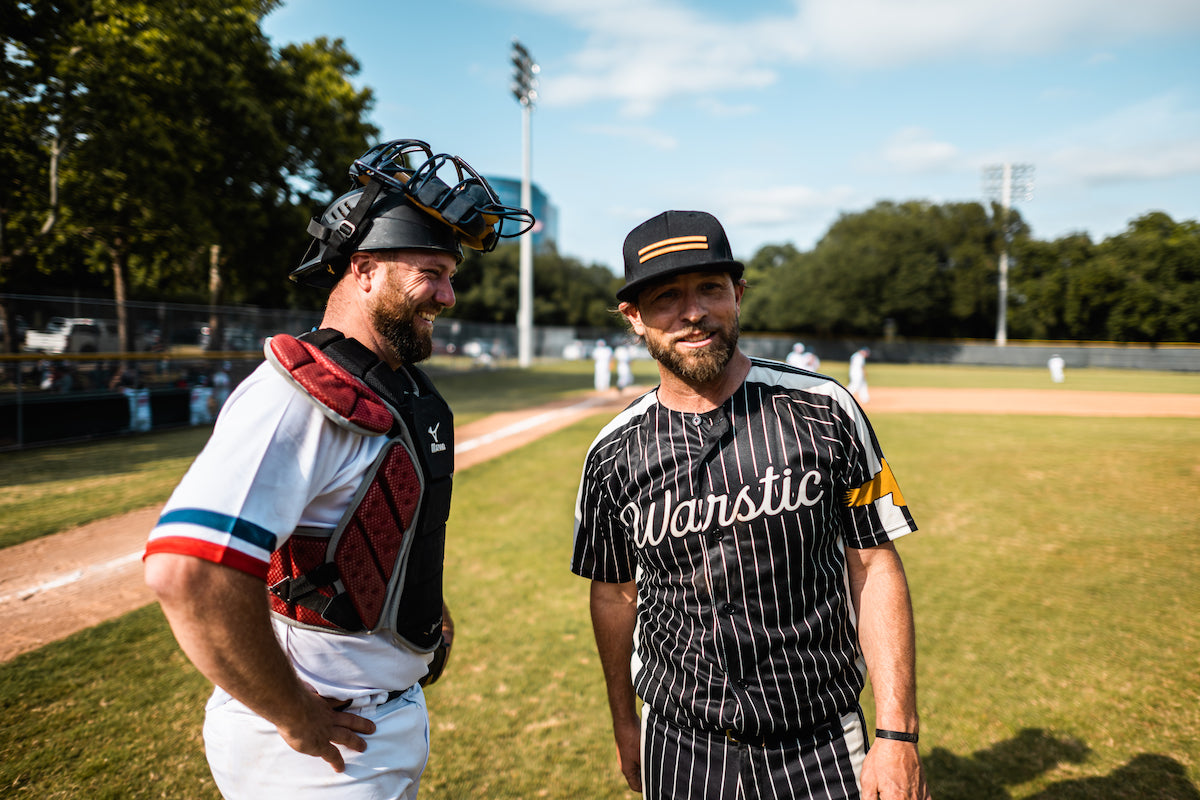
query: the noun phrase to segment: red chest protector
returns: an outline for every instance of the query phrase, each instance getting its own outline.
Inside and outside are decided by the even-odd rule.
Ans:
[[[361,435],[388,437],[335,530],[299,528],[271,558],[268,576],[272,612],[292,625],[337,633],[391,633],[419,651],[432,652],[441,642],[443,556],[453,468],[453,416],[424,373],[413,367],[394,371],[358,342],[330,329],[295,337],[273,336],[267,349],[267,358],[335,423]]]

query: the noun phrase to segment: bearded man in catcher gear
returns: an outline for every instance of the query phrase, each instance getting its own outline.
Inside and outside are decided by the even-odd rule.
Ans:
[[[824,376],[779,362],[747,357],[739,348],[738,312],[746,285],[720,222],[702,211],[667,211],[634,228],[623,245],[626,283],[618,292],[619,309],[658,364],[661,384],[635,401],[604,428],[589,448],[577,497],[572,571],[590,580],[591,615],[605,679],[621,771],[631,788],[655,800],[684,797],[717,800],[780,797],[832,800],[926,800],[928,794],[918,753],[913,622],[907,583],[894,540],[917,529],[867,418],[846,389]],[[876,702],[874,744],[870,744],[858,697],[869,672]]]
[[[448,406],[416,363],[430,356],[435,317],[456,302],[452,282],[465,246],[488,252],[501,237],[520,235],[534,222],[529,212],[500,205],[491,186],[460,158],[434,152],[420,140],[393,140],[370,149],[350,167],[351,188],[309,224],[310,251],[289,277],[302,284],[330,290],[321,326],[300,336],[276,335],[264,345],[265,362],[234,390],[220,412],[212,436],[167,503],[146,547],[145,573],[185,654],[216,687],[205,712],[205,750],[216,784],[226,799],[269,800],[415,798],[429,751],[428,719],[422,685],[437,679],[453,640],[453,625],[442,595],[442,566],[453,469],[453,420]]]

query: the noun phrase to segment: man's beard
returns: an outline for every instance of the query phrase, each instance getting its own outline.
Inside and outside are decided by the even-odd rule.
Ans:
[[[432,334],[422,328],[419,332],[414,323],[417,317],[418,310],[399,290],[390,292],[371,308],[371,316],[373,325],[393,351],[393,355],[402,363],[411,364],[427,359],[432,354]]]
[[[706,349],[681,351],[674,348],[674,342],[664,336],[647,334],[644,338],[648,353],[674,375],[692,385],[706,385],[719,378],[732,358],[739,339],[739,327],[736,321],[725,328],[706,331],[714,339]]]

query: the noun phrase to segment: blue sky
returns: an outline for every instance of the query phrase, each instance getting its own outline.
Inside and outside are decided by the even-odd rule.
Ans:
[[[422,138],[437,151],[460,155],[482,174],[521,177],[521,109],[511,94],[510,43],[519,38],[540,65],[540,99],[532,118],[533,179],[558,207],[560,252],[620,271],[622,241],[633,226],[667,208],[709,210],[724,222],[736,255],[747,259],[764,244],[787,243],[809,251],[840,214],[863,211],[881,200],[948,202],[987,200],[984,168],[1007,163],[1033,165],[1033,197],[1013,203],[1041,240],[1083,231],[1097,241],[1125,230],[1130,220],[1157,209],[1179,220],[1200,220],[1200,4],[1194,0],[583,0],[337,0],[287,0],[263,22],[275,45],[321,37],[342,38],[363,67],[354,80],[377,94],[372,119],[386,138]]]

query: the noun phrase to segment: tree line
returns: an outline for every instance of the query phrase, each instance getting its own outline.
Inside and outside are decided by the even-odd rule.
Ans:
[[[1091,340],[1160,343],[1200,341],[1200,226],[1194,221],[1175,222],[1163,212],[1150,212],[1130,222],[1126,230],[1095,244],[1082,232],[1052,241],[1036,240],[1016,211],[974,203],[881,202],[866,211],[843,214],[809,252],[789,244],[764,246],[745,262],[748,287],[742,306],[742,329],[759,333],[786,332],[817,337],[993,338],[997,331],[999,311],[998,262],[1002,248],[1009,252],[1007,335],[1015,339]],[[614,325],[615,294],[624,281],[602,266],[588,266],[546,248],[534,258],[534,318],[537,323],[601,327]],[[456,278],[459,303],[451,313],[464,319],[511,322],[517,317],[517,250],[514,245],[468,263]]]
[[[743,308],[743,326],[755,331],[792,331],[820,336],[877,337],[886,334],[927,338],[991,338],[996,334],[999,311],[998,262],[1003,248],[1010,254],[1007,331],[1010,338],[1144,342],[1200,342],[1200,225],[1195,221],[1176,222],[1163,212],[1150,212],[1130,222],[1126,230],[1095,244],[1084,232],[1049,241],[1036,240],[1016,210],[973,203],[909,203],[880,202],[866,211],[843,214],[808,253],[788,245],[763,247],[747,264],[748,291]]]
[[[367,118],[374,101],[372,92],[350,84],[360,66],[341,41],[324,39],[275,49],[261,30],[261,19],[279,4],[274,0],[28,0],[0,5],[0,34],[4,47],[0,95],[0,292],[26,292],[53,286],[86,294],[110,292],[116,303],[123,342],[129,342],[123,304],[139,298],[205,303],[293,304],[308,301],[278,280],[296,262],[311,209],[349,187],[346,167],[379,133]]]
[[[129,300],[315,309],[324,297],[283,280],[305,251],[307,219],[349,186],[345,166],[381,136],[370,120],[374,94],[351,84],[360,66],[341,40],[320,39],[275,49],[261,30],[262,18],[278,6],[278,0],[29,0],[0,6],[4,58],[0,81],[0,294],[77,294],[115,297],[123,341],[129,341],[121,308]],[[1153,211],[1133,221],[1124,232],[1097,243],[1082,233],[1047,242],[1036,239],[1017,212],[981,203],[882,202],[865,211],[843,214],[809,252],[789,244],[767,245],[748,258],[742,324],[747,331],[864,337],[992,338],[997,326],[999,255],[1010,255],[1008,333],[1013,338],[1171,342],[1200,341],[1200,226]],[[537,324],[611,328],[619,277],[605,265],[583,263],[549,245],[534,254],[534,319]],[[449,315],[473,321],[514,322],[517,314],[518,248],[510,243],[483,257],[470,251],[456,281],[458,304]]]

